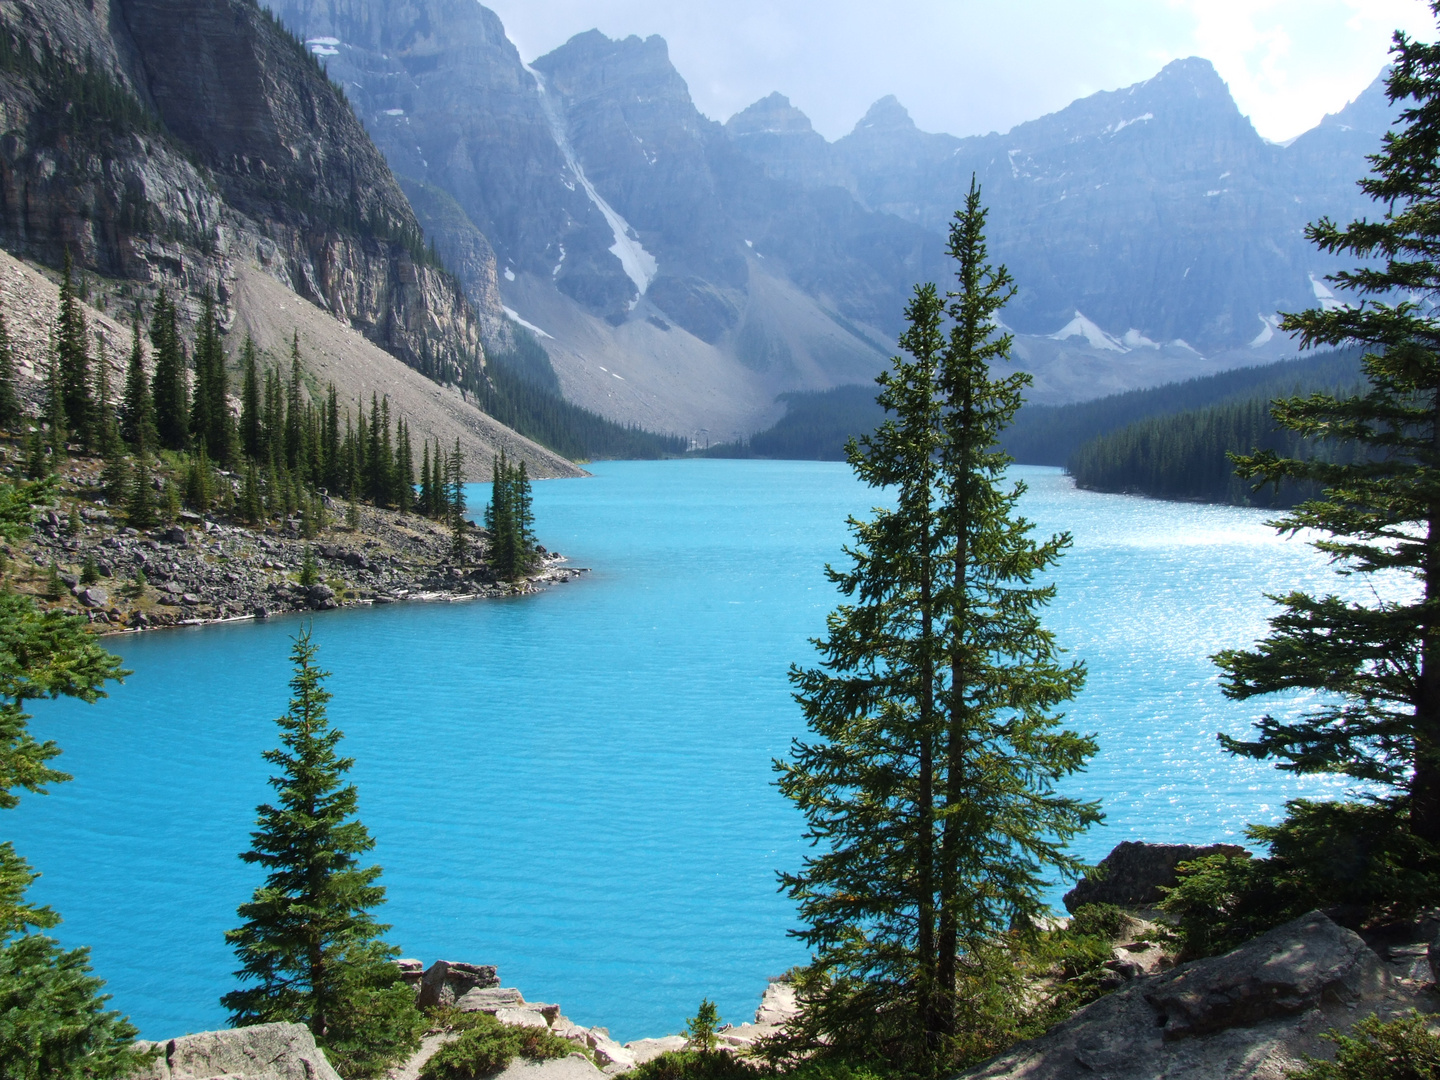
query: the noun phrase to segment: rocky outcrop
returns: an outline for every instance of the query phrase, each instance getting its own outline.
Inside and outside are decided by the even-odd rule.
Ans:
[[[1078,1080],[1099,1075],[1112,1080],[1149,1080],[1182,1076],[1196,1080],[1248,1077],[1278,1078],[1306,1054],[1325,1056],[1332,1050],[1319,1036],[1333,1027],[1345,1029],[1364,1016],[1377,1013],[1386,1016],[1414,1007],[1431,1010],[1428,986],[1397,978],[1359,936],[1316,911],[1280,927],[1226,955],[1185,964],[1171,972],[1136,980],[1091,1004],[1039,1038],[1023,1042],[989,1062],[963,1074],[964,1080],[995,1080],[1022,1076],[1027,1080]]]
[[[434,963],[425,972],[419,984],[418,1004],[423,1009],[451,1006],[472,990],[499,987],[499,981],[495,966],[480,966],[459,962],[441,960]]]
[[[162,1043],[140,1044],[158,1051],[157,1059],[135,1076],[135,1080],[342,1080],[316,1045],[311,1031],[302,1024],[273,1023],[249,1027],[190,1035]]]
[[[1164,890],[1177,884],[1176,868],[1180,863],[1216,854],[1235,856],[1249,855],[1245,849],[1237,845],[1219,844],[1204,846],[1165,844],[1125,841],[1116,846],[1097,866],[1095,872],[1082,878],[1063,898],[1064,905],[1071,913],[1084,904],[1109,904],[1129,908],[1148,908],[1158,904],[1164,897]]]

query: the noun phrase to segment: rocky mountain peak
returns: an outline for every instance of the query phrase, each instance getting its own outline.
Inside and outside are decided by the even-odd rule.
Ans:
[[[804,135],[813,133],[813,127],[807,115],[792,105],[787,96],[774,92],[731,117],[725,124],[726,131],[733,139],[757,134],[778,135]]]
[[[1228,104],[1233,104],[1228,86],[1220,76],[1210,60],[1196,56],[1170,61],[1154,76],[1130,88],[1135,93],[1154,92],[1173,95],[1181,94],[1203,99],[1220,100]]]
[[[857,134],[863,131],[879,132],[910,131],[918,130],[908,112],[894,95],[887,95],[874,103],[855,127],[853,133]]]

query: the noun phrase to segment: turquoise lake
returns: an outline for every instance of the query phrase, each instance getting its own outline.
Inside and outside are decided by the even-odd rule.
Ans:
[[[687,461],[596,464],[594,478],[535,485],[539,537],[593,573],[537,596],[502,601],[399,605],[318,615],[313,628],[334,696],[330,717],[343,730],[390,901],[381,912],[404,956],[498,964],[502,982],[624,1040],[676,1031],[705,995],[734,1023],[750,1018],[767,978],[804,959],[774,875],[804,858],[800,820],[773,787],[771,763],[803,729],[785,674],[791,662],[807,662],[836,597],[821,568],[841,558],[846,514],[863,514],[878,499],[839,463]],[[20,850],[43,874],[32,895],[63,914],[62,940],[87,946],[118,1007],[152,1039],[224,1026],[219,996],[233,987],[234,960],[221,938],[259,878],[237,858],[268,789],[261,752],[277,743],[273,719],[286,709],[289,643],[298,618],[110,638],[135,674],[97,706],[42,702],[35,708],[37,733],[60,742],[73,781],[7,815]],[[1336,586],[1322,558],[1301,541],[1278,539],[1261,512],[1080,493],[1055,469],[1016,468],[1031,486],[1022,509],[1042,530],[1074,533],[1048,621],[1091,674],[1069,714],[1073,726],[1098,734],[1101,752],[1070,788],[1104,800],[1108,822],[1079,842],[1080,854],[1096,860],[1122,839],[1205,842],[1240,837],[1246,822],[1274,820],[1287,797],[1341,791],[1334,781],[1294,778],[1220,753],[1215,732],[1241,733],[1264,707],[1223,701],[1208,655],[1260,637],[1271,607],[1261,593]],[[488,491],[477,484],[470,505],[482,506]]]

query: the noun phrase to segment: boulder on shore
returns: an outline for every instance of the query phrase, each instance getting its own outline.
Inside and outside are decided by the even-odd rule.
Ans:
[[[453,1005],[468,992],[473,989],[486,989],[500,986],[496,967],[492,965],[478,965],[440,960],[431,965],[425,972],[421,981],[418,1004],[422,1010]]]
[[[1149,908],[1159,903],[1164,897],[1162,889],[1175,886],[1178,880],[1176,868],[1180,863],[1212,855],[1247,856],[1248,852],[1238,845],[1220,844],[1202,846],[1125,841],[1116,846],[1096,867],[1097,874],[1084,876],[1062,899],[1066,908],[1070,913],[1087,904],[1110,904],[1127,908]]]
[[[1391,978],[1380,958],[1357,934],[1336,924],[1318,911],[1281,926],[1225,955],[1187,963],[1166,974],[1139,978],[1089,1005],[1043,1035],[1018,1044],[982,1066],[962,1074],[961,1080],[1095,1080],[1148,1080],[1182,1076],[1190,1080],[1281,1077],[1307,1054],[1329,1058],[1334,1049],[1320,1037],[1331,1028],[1347,1029],[1368,1014],[1391,1016],[1417,1005],[1427,991]]]
[[[138,1045],[160,1049],[159,1057],[135,1076],[133,1080],[341,1080],[305,1025],[292,1023],[271,1023],[256,1026],[195,1034],[161,1043],[142,1043]]]

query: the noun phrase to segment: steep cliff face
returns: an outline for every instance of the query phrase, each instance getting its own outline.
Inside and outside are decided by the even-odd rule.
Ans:
[[[479,233],[493,246],[499,267],[513,275],[526,272],[553,282],[556,288],[596,313],[624,310],[635,290],[609,249],[614,237],[603,216],[575,180],[559,147],[536,84],[494,13],[471,0],[279,0],[271,5],[279,19],[305,37],[349,96],[394,171],[404,179],[427,183],[447,193],[470,222],[457,222],[450,207],[421,199],[427,231],[448,242],[447,222],[466,234]],[[502,305],[492,277],[483,273],[462,278],[478,309],[498,317]],[[436,218],[425,214],[427,208],[444,211]]]
[[[419,225],[385,163],[344,101],[297,41],[248,0],[117,0],[85,6],[60,0],[12,0],[0,6],[6,48],[0,49],[0,227],[6,248],[54,265],[68,248],[82,268],[135,281],[139,296],[160,283],[189,296],[211,287],[228,310],[239,266],[252,261],[402,360],[434,377],[453,379],[484,362],[479,325],[456,282],[426,259]]]

